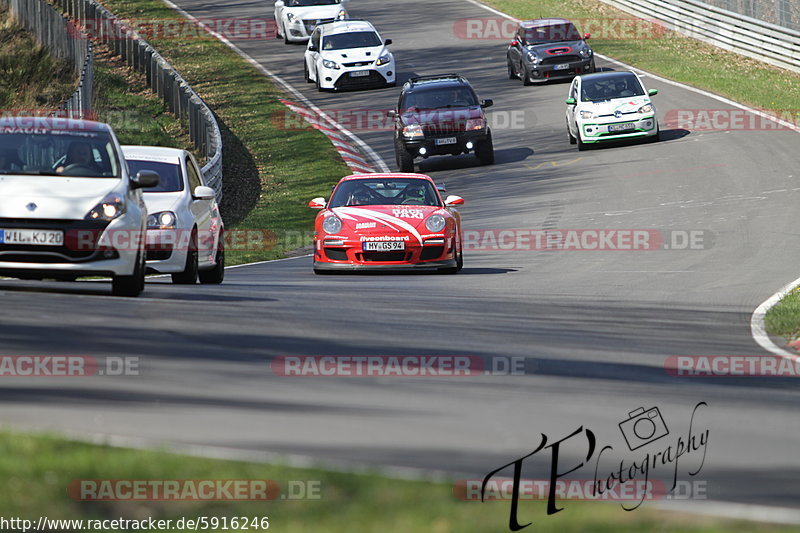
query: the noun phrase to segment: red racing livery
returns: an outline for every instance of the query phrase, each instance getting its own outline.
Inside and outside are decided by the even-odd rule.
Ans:
[[[433,180],[428,175],[408,173],[375,173],[353,175],[342,178],[336,186],[329,201],[321,197],[310,201],[309,207],[321,209],[315,220],[313,269],[316,274],[346,270],[435,270],[446,273],[456,273],[463,266],[461,220],[454,206],[463,205],[464,200],[457,196],[449,196],[443,201]]]

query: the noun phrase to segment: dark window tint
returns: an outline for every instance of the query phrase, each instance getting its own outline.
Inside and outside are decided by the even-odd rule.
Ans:
[[[470,87],[462,86],[457,86],[453,85],[448,87],[435,87],[420,89],[416,89],[406,94],[404,100],[401,104],[401,109],[405,110],[410,108],[425,109],[431,109],[451,107],[470,107],[479,105],[477,97]]]
[[[581,40],[582,36],[572,23],[565,23],[524,29],[524,38],[527,44],[538,44],[550,42],[567,41]]]
[[[329,203],[329,207],[335,207],[369,205],[413,205],[440,206],[441,202],[437,192],[432,184],[427,180],[411,178],[407,179],[364,179],[345,181],[337,187]]]
[[[180,172],[180,166],[176,163],[171,163],[133,160],[127,159],[128,165],[131,176],[135,176],[139,171],[144,170],[154,171],[158,173],[161,178],[157,187],[145,189],[147,193],[156,192],[176,192],[184,189],[184,184]]]
[[[322,50],[336,50],[356,48],[381,46],[382,43],[377,33],[373,31],[361,31],[328,36],[324,38]]]

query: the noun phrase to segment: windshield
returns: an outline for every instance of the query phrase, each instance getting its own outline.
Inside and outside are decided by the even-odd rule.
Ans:
[[[431,109],[461,107],[470,107],[479,105],[476,94],[469,88],[461,86],[451,86],[449,87],[439,87],[427,89],[417,89],[412,92],[407,93],[401,106],[404,110],[412,108],[421,109]]]
[[[390,180],[382,179],[361,179],[342,182],[336,189],[329,203],[329,207],[359,206],[372,205],[410,205],[441,206],[439,196],[431,182],[422,179],[407,178]]]
[[[586,78],[582,79],[581,92],[581,101],[599,101],[608,100],[616,98],[624,98],[638,96],[643,96],[645,93],[644,89],[636,76],[630,73],[619,73],[621,74],[605,76],[598,79]]]
[[[41,129],[23,130],[15,128],[0,129],[0,174],[71,176],[78,177],[119,178],[121,169],[112,138],[107,132],[89,131],[66,131]]]
[[[298,7],[311,6],[328,5],[332,5],[339,4],[341,0],[288,0],[284,3],[286,7]]]
[[[177,163],[170,163],[127,159],[130,175],[135,176],[139,171],[146,170],[157,172],[160,177],[159,184],[155,187],[147,189],[145,193],[176,192],[184,190],[184,183],[181,176],[180,167]]]
[[[526,44],[541,44],[550,42],[569,41],[581,40],[583,38],[572,23],[564,23],[532,28],[524,28],[524,35]]]
[[[382,43],[377,33],[373,31],[362,31],[326,36],[323,41],[322,50],[336,50],[357,48],[381,46]]]

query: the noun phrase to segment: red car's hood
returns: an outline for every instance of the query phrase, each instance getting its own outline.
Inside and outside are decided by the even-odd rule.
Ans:
[[[429,233],[424,226],[425,221],[431,214],[443,210],[439,207],[435,206],[405,205],[389,205],[385,206],[357,206],[332,208],[331,211],[341,218],[345,227],[352,231],[365,235],[382,234],[386,235],[401,234],[409,234],[421,242],[420,232]]]

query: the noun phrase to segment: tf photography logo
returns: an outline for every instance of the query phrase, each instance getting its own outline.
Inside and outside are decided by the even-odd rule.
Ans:
[[[700,402],[693,407],[687,432],[672,437],[659,409],[655,406],[647,410],[641,407],[630,412],[618,425],[628,449],[616,455],[613,445],[600,446],[595,432],[582,425],[565,437],[552,441],[543,432],[539,445],[530,453],[492,471],[484,477],[480,489],[480,501],[493,500],[491,486],[487,496],[487,487],[494,476],[513,466],[513,476],[510,482],[510,499],[509,531],[520,531],[533,523],[520,524],[518,510],[520,499],[529,499],[530,488],[523,483],[522,470],[524,461],[541,452],[549,452],[550,475],[548,480],[542,480],[541,486],[546,492],[548,516],[564,510],[558,507],[558,497],[565,494],[564,484],[581,488],[582,499],[601,500],[618,500],[625,511],[635,511],[646,499],[651,500],[662,494],[667,498],[686,495],[677,493],[687,484],[678,479],[682,461],[689,456],[693,459],[692,466],[684,467],[691,478],[701,471],[705,461],[710,429],[698,426],[695,420],[701,407],[707,407],[707,402]],[[564,465],[560,457],[561,446],[569,442],[570,449],[583,442],[585,453],[580,460]],[[565,477],[584,468],[593,468],[593,479],[576,480]],[[666,472],[667,482],[652,478]]]

